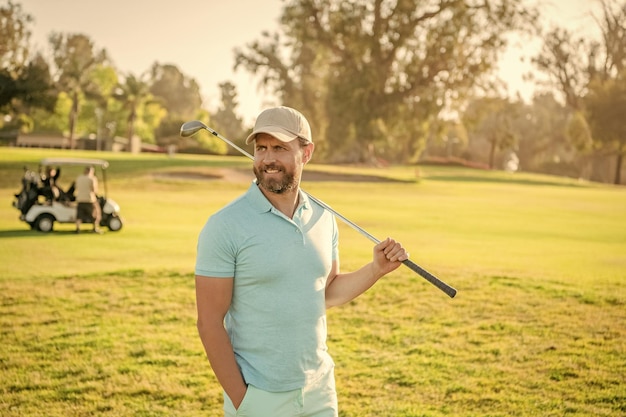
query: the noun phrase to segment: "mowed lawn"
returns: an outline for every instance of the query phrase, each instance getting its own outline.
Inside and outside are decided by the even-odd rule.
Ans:
[[[329,349],[335,361],[341,416],[437,417],[442,416],[626,416],[626,188],[520,173],[513,174],[438,167],[373,169],[311,165],[302,187],[380,239],[391,236],[403,242],[413,261],[459,290],[453,300],[406,267],[399,268],[354,302],[328,311]],[[221,390],[210,369],[196,332],[193,275],[197,234],[208,216],[247,189],[251,162],[244,158],[115,154],[1,148],[0,159],[0,416],[221,416]],[[11,205],[25,165],[36,170],[40,158],[50,156],[104,157],[110,161],[108,195],[120,204],[125,227],[118,233],[74,235],[72,225],[58,225],[50,235],[31,231]],[[369,261],[373,243],[340,222],[342,270],[352,270]],[[76,172],[64,171],[61,177],[69,184]]]

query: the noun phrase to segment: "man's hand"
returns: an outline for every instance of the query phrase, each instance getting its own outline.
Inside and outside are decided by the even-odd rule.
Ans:
[[[373,250],[373,262],[374,274],[379,277],[387,274],[398,268],[403,262],[409,258],[409,255],[399,242],[396,242],[394,239],[388,238],[375,246]]]

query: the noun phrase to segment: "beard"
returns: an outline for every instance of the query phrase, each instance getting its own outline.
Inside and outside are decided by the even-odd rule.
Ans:
[[[286,173],[283,169],[273,165],[268,165],[261,168],[253,167],[253,171],[257,179],[257,184],[265,190],[273,193],[280,194],[297,189],[299,181],[293,173]],[[281,178],[268,178],[265,172],[266,169],[274,169],[278,170],[283,174]]]

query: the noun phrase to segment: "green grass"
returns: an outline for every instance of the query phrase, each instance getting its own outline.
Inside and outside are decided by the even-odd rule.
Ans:
[[[437,417],[442,416],[626,416],[626,295],[622,285],[626,276],[626,189],[543,176],[432,167],[398,167],[382,170],[311,165],[308,169],[323,174],[339,172],[342,180],[359,174],[391,181],[305,181],[303,188],[381,239],[388,235],[403,241],[414,261],[459,290],[453,300],[403,266],[349,305],[329,310],[329,348],[335,361],[341,416]],[[166,172],[214,173],[222,167],[250,167],[247,158],[106,154],[2,148],[0,154],[0,416],[221,416],[221,389],[212,374],[195,329],[194,268],[196,236],[208,215],[247,189],[247,183],[166,178],[154,174]],[[29,230],[11,206],[12,194],[18,191],[22,165],[36,166],[41,157],[70,155],[107,158],[111,161],[109,195],[121,205],[125,226],[119,233],[73,235],[73,225],[55,225],[55,232],[45,235]],[[368,261],[372,244],[346,225],[340,225],[342,269],[348,271]]]

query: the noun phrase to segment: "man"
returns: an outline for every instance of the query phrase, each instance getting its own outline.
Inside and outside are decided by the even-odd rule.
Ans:
[[[102,232],[99,226],[101,219],[101,212],[100,205],[97,198],[98,190],[98,181],[94,174],[94,166],[88,166],[80,176],[76,179],[74,191],[77,203],[76,228],[76,233],[80,233],[80,226],[83,221],[88,222],[93,221],[93,232],[101,234]]]
[[[256,178],[246,193],[210,217],[200,234],[195,272],[199,334],[212,368],[224,391],[225,416],[278,417],[288,416],[331,417],[338,415],[332,359],[327,352],[325,309],[349,302],[372,286],[378,279],[399,267],[409,257],[403,247],[392,239],[387,239],[374,247],[373,261],[352,273],[339,273],[338,236],[336,220],[332,214],[308,198],[299,188],[303,167],[311,158],[314,150],[309,123],[301,113],[288,107],[274,107],[261,112],[246,143],[254,142],[253,168]]]
[[[46,204],[52,205],[52,202],[59,200],[60,196],[63,194],[57,183],[61,173],[60,167],[57,168],[49,167],[46,170],[46,174],[42,176],[42,185],[43,183],[42,193],[46,199]]]

